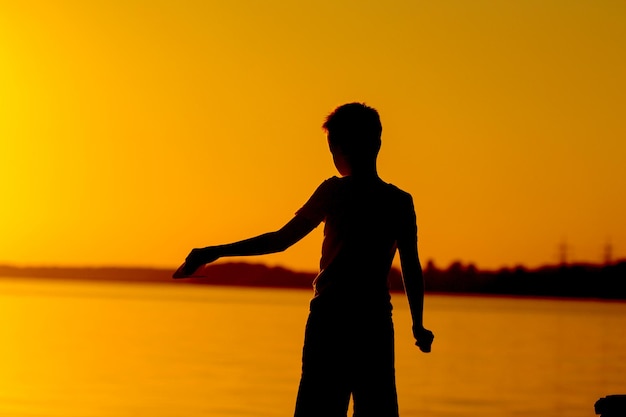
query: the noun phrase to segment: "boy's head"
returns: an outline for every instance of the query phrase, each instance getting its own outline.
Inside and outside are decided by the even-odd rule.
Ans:
[[[322,127],[326,131],[330,148],[333,154],[340,153],[347,161],[351,165],[374,162],[380,149],[382,128],[379,115],[375,109],[360,103],[349,103],[338,107],[327,117]]]

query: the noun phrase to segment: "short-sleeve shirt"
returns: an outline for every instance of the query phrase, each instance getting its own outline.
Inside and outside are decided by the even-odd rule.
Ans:
[[[416,217],[411,195],[395,186],[384,182],[378,178],[357,180],[349,176],[344,178],[333,177],[323,182],[300,210],[296,214],[304,217],[317,224],[325,222],[320,271],[314,282],[315,295],[312,305],[316,302],[323,304],[349,305],[355,307],[391,309],[388,281],[388,276],[396,250],[397,242],[402,241],[409,242],[417,239]]]

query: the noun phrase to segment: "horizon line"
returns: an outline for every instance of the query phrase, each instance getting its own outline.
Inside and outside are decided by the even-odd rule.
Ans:
[[[428,269],[428,265],[432,263],[437,270],[446,270],[458,265],[465,268],[471,267],[479,271],[498,271],[510,269],[538,270],[546,268],[576,266],[601,267],[615,265],[626,262],[626,258],[619,258],[607,262],[575,261],[548,263],[541,264],[537,266],[529,266],[522,263],[517,263],[513,265],[505,265],[497,267],[487,268],[481,267],[474,262],[453,261],[444,267],[438,266],[434,261],[430,260],[421,263],[423,271]],[[171,270],[175,270],[180,266],[131,265],[109,264],[77,264],[73,265],[63,264],[22,264],[16,263],[0,262],[0,268],[29,269],[107,269],[134,270],[158,270],[162,271]],[[312,273],[317,273],[317,270],[306,270],[278,264],[272,264],[263,262],[236,260],[226,260],[206,265],[245,264],[255,266],[263,266],[269,268],[274,268],[283,269],[295,272]],[[393,265],[391,269],[401,270],[401,268]]]

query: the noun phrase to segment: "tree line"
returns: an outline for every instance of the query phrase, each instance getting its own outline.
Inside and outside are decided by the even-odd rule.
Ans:
[[[427,292],[437,293],[479,294],[587,298],[626,300],[626,260],[605,265],[583,264],[568,264],[548,266],[531,269],[520,266],[495,270],[480,270],[475,265],[455,262],[444,269],[437,268],[431,260],[424,267],[425,288]],[[286,268],[239,262],[209,264],[200,272],[204,277],[179,280],[171,279],[173,270],[161,268],[85,267],[21,267],[0,265],[0,276],[16,278],[40,278],[44,279],[83,280],[164,283],[176,284],[217,285],[286,288],[311,288],[316,273],[294,271]],[[389,284],[392,291],[403,291],[401,271],[393,268],[389,276]]]

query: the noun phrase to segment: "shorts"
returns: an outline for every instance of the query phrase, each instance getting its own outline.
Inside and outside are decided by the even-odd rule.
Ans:
[[[398,417],[398,410],[394,362],[394,330],[390,312],[378,314],[333,313],[321,312],[312,310],[307,321],[302,362],[302,372],[296,404],[295,417],[346,417],[350,398],[352,394],[354,407],[354,417]]]

